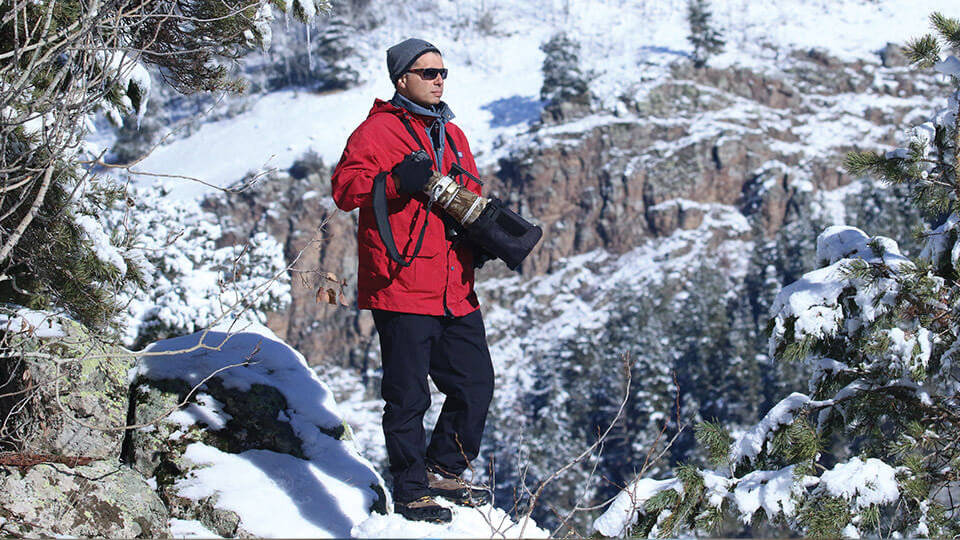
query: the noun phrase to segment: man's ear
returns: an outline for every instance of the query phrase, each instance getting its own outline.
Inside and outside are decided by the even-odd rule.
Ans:
[[[406,89],[407,75],[408,74],[403,74],[397,80],[395,84],[395,88],[398,89]]]

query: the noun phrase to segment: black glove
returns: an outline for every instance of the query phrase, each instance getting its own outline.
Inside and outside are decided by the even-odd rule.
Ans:
[[[407,155],[397,164],[393,167],[392,172],[398,181],[397,188],[399,192],[412,195],[421,192],[431,177],[432,175],[432,161],[428,155],[422,149]]]

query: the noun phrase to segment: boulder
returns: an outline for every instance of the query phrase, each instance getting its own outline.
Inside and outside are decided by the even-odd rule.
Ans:
[[[263,505],[250,507],[251,497],[236,494],[236,489],[260,489],[253,486],[225,486],[224,474],[236,476],[236,470],[248,470],[250,477],[268,477],[279,495],[294,502],[316,529],[290,529],[291,534],[314,534],[319,530],[335,536],[348,533],[353,520],[386,509],[387,499],[381,479],[365,460],[356,455],[349,429],[337,413],[330,392],[296,353],[264,327],[258,332],[229,333],[214,331],[156,342],[138,365],[131,398],[131,423],[140,427],[131,431],[124,447],[124,459],[145,476],[155,478],[157,490],[173,518],[199,522],[209,530],[226,537],[253,537],[285,529],[264,529]],[[357,500],[369,500],[366,506],[348,509],[349,518],[322,509],[339,504],[333,494],[348,488],[326,486],[325,482],[353,486],[348,489]],[[198,344],[209,343],[209,349]]]
[[[114,459],[104,459],[73,467],[62,463],[41,463],[26,467],[12,467],[0,469],[0,493],[4,493],[4,501],[0,513],[0,532],[6,537],[42,538],[47,537],[170,538],[167,510],[151,485],[136,471]]]
[[[127,413],[128,373],[134,362],[133,355],[125,349],[91,335],[75,322],[33,312],[23,312],[16,320],[21,321],[7,331],[11,351],[20,357],[0,363],[0,381],[7,381],[0,389],[0,418],[8,419],[0,437],[0,444],[7,443],[7,448],[26,453],[93,458],[117,458],[120,453]]]

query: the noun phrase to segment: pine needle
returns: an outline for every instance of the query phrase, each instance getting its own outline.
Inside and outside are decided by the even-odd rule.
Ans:
[[[934,12],[930,17],[931,24],[950,45],[954,50],[960,50],[960,20],[953,18],[947,17],[938,12]]]
[[[902,50],[913,66],[925,69],[933,67],[939,60],[941,50],[938,40],[931,33],[918,38],[910,39]]]
[[[709,461],[715,466],[723,465],[729,462],[730,449],[733,439],[726,429],[720,425],[718,421],[714,420],[713,422],[705,421],[696,426],[695,431],[695,437],[698,442],[706,448]]]

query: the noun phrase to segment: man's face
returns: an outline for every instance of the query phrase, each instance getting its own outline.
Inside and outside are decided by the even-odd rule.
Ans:
[[[444,82],[443,78],[438,75],[432,80],[426,80],[421,76],[421,72],[414,72],[408,71],[397,80],[397,89],[399,93],[417,104],[428,108],[439,103],[442,97]],[[409,70],[417,70],[429,68],[444,68],[443,61],[440,54],[433,52],[427,52],[419,57]]]

